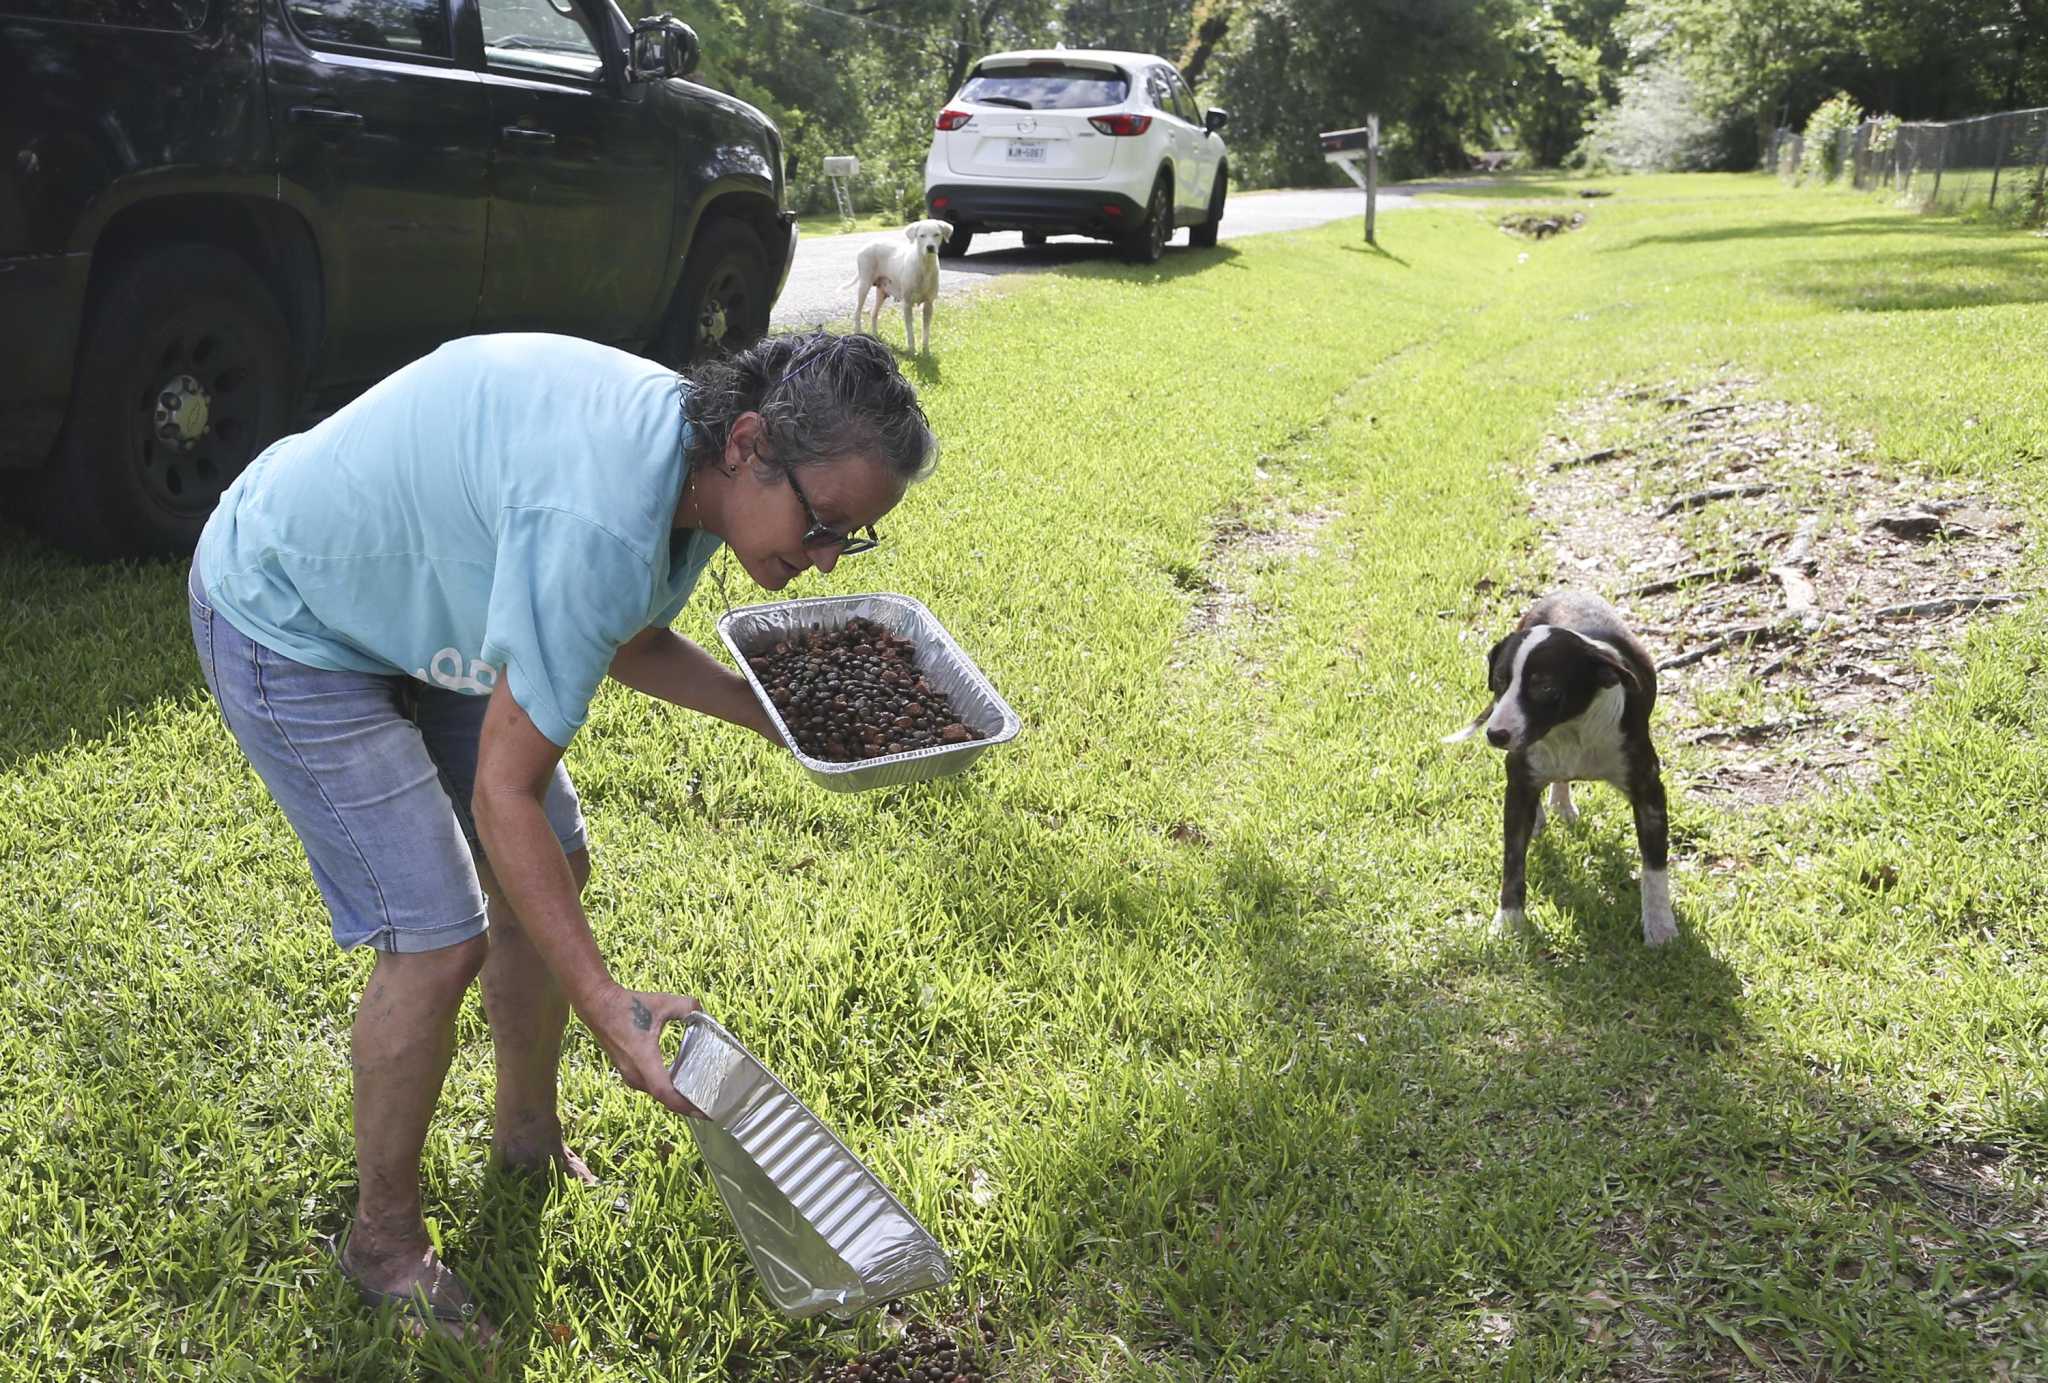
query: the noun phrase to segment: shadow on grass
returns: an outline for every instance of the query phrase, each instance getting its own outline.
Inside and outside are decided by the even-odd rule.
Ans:
[[[1929,1367],[1966,1366],[1977,1344],[1910,1282],[1854,1295],[1808,1264],[1881,1260],[1894,1234],[1923,1229],[1926,1205],[1909,1197],[1875,1218],[1840,1204],[1841,1185],[1884,1180],[1880,1166],[1916,1155],[1907,1112],[1813,1077],[1795,1054],[1760,1042],[1742,1014],[1742,983],[1680,900],[1681,939],[1653,952],[1641,944],[1633,841],[1597,834],[1586,846],[1560,841],[1532,869],[1532,898],[1549,898],[1577,933],[1552,949],[1491,945],[1457,924],[1376,917],[1376,898],[1339,899],[1311,873],[1249,840],[1215,851],[1212,906],[1229,918],[1206,938],[1241,1018],[1187,1044],[1171,1031],[1111,1036],[1135,1057],[1112,1077],[1115,1094],[1063,1132],[1059,1157],[1029,1189],[1039,1203],[1062,1207],[1054,1230],[1022,1255],[1043,1269],[1066,1321],[1149,1360],[1166,1376],[1492,1376],[1498,1343],[1469,1329],[1482,1312],[1528,1333],[1530,1376],[1706,1377],[1741,1373],[1753,1345],[1820,1376],[1884,1368],[1903,1338],[1931,1351]],[[1584,1350],[1572,1327],[1544,1336],[1547,1302],[1628,1297],[1637,1338]],[[1371,938],[1444,926],[1431,960],[1390,959]],[[1753,1269],[1758,1254],[1783,1256],[1775,1270]],[[1761,1302],[1791,1303],[1767,1320]]]
[[[116,733],[124,719],[161,699],[182,700],[204,690],[188,624],[185,591],[188,564],[181,560],[105,564],[86,562],[55,549],[5,515],[0,515],[0,701],[10,712],[0,723],[0,773],[37,754],[62,748],[75,740],[94,741]]]
[[[1598,253],[1615,254],[1647,246],[1666,245],[1694,245],[1735,242],[1906,236],[1925,237],[1946,232],[1975,237],[2009,239],[2013,233],[1992,227],[1968,226],[1900,213],[1802,221],[1776,220],[1723,225],[1639,236],[1601,249]]]
[[[1502,175],[1477,175],[1470,179],[1440,179],[1408,184],[1391,184],[1386,189],[1394,192],[1491,199],[1525,199],[1576,198],[1580,191],[1596,186],[1610,192],[1614,190],[1611,185],[1569,180],[1538,174],[1506,174]]]
[[[1389,251],[1385,247],[1373,244],[1347,244],[1339,247],[1343,252],[1360,254],[1390,261],[1405,268],[1410,266],[1407,261]]]
[[[1227,243],[1205,248],[1170,245],[1161,261],[1148,265],[1128,262],[1119,248],[1109,242],[1062,240],[1039,245],[981,252],[968,259],[949,261],[942,272],[949,274],[978,274],[987,276],[1024,271],[1069,273],[1092,277],[1113,277],[1144,281],[1178,278],[1220,267],[1245,268],[1237,262],[1241,253]]]
[[[1612,254],[1648,246],[1755,242],[1808,243],[1830,250],[1826,256],[1787,259],[1775,245],[1772,259],[1760,266],[1779,289],[1843,311],[1877,312],[1938,310],[2048,301],[2048,244],[2006,226],[1900,214],[1864,216],[1841,220],[1738,225],[1644,236],[1594,252]],[[1844,239],[1865,242],[1853,256],[1838,253]],[[1917,244],[1898,247],[1891,242],[1909,236]]]
[[[1553,954],[1534,930],[1525,930],[1521,941],[1537,972],[1568,1010],[1588,1022],[1608,1022],[1618,1006],[1646,1002],[1656,1008],[1666,1030],[1695,1050],[1712,1050],[1743,1040],[1739,977],[1701,942],[1682,893],[1674,899],[1679,937],[1654,950],[1644,944],[1641,932],[1640,860],[1631,831],[1623,838],[1591,831],[1583,819],[1575,827],[1553,819],[1531,848],[1530,901],[1548,900],[1563,914],[1583,952],[1569,957]],[[1563,832],[1583,832],[1590,838],[1584,849],[1557,838]],[[1617,800],[1591,806],[1592,812],[1627,808]]]
[[[1848,263],[1840,261],[1798,261],[1780,267],[1776,276],[1781,288],[1846,312],[1912,312],[2048,302],[2048,244],[2014,244],[2011,233],[1988,232],[2004,245],[1985,244],[1981,248],[1874,255]],[[1958,227],[1954,234],[1977,234]]]

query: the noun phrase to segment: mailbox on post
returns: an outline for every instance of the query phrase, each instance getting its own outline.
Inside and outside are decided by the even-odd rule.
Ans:
[[[854,156],[827,156],[822,160],[823,170],[832,183],[838,208],[842,221],[849,222],[853,220],[853,208],[847,184],[859,172],[859,159]]]
[[[1366,193],[1365,240],[1376,245],[1375,228],[1377,174],[1377,157],[1379,149],[1379,117],[1371,114],[1365,126],[1319,133],[1319,141],[1325,160],[1341,168]]]

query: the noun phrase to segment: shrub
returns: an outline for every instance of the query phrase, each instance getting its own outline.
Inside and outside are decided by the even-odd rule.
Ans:
[[[1847,93],[1841,92],[1822,104],[1809,119],[1803,131],[1803,152],[1801,170],[1804,176],[1823,183],[1834,181],[1843,171],[1846,139],[1862,121],[1862,111]]]
[[[1720,162],[1721,136],[1718,119],[1708,111],[1695,86],[1675,60],[1659,58],[1621,80],[1619,101],[1596,116],[1573,161],[1591,169],[1611,168],[1629,171],[1698,171]]]

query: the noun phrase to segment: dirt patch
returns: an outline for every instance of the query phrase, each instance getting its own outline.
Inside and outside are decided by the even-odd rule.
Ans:
[[[1542,239],[1582,227],[1587,219],[1584,213],[1517,213],[1503,217],[1498,223],[1501,229],[1513,235],[1533,239]]]
[[[1813,409],[1754,396],[1755,381],[1728,373],[1686,390],[1667,384],[1617,390],[1567,409],[1559,433],[1546,440],[1533,506],[1553,557],[1552,584],[1594,589],[1614,601],[1660,663],[1659,739],[1695,748],[1699,791],[1745,802],[1781,802],[1835,783],[1865,781],[1874,770],[1873,750],[1900,721],[1901,703],[1925,687],[1971,621],[2010,607],[2025,595],[2013,582],[2026,543],[2017,518],[1983,490],[1909,474],[1876,458],[1865,439],[1837,435]]]
[[[1335,509],[1313,508],[1288,514],[1269,526],[1256,526],[1242,517],[1226,518],[1217,525],[1195,585],[1201,596],[1188,616],[1187,631],[1192,634],[1216,634],[1254,613],[1253,601],[1242,588],[1250,571],[1271,562],[1288,561],[1315,554],[1317,536],[1340,515]]]

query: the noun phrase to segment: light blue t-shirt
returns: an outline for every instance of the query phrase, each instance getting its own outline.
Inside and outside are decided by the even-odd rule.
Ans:
[[[544,736],[565,747],[581,723],[618,647],[647,628],[672,623],[720,541],[707,533],[672,528],[684,475],[680,377],[655,362],[579,339],[539,334],[505,334],[458,339],[395,373],[313,428],[268,447],[225,492],[197,548],[201,581],[215,610],[249,638],[306,665],[336,670],[403,674],[466,693],[487,695],[504,667],[515,698]]]

